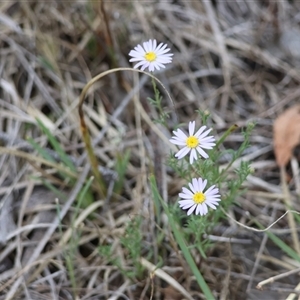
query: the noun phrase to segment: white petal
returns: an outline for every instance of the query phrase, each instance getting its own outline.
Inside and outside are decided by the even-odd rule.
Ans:
[[[150,70],[150,65],[151,67],[150,62],[146,61],[145,60],[145,64],[142,66],[141,70],[145,70],[148,66],[149,72]]]
[[[213,202],[221,201],[220,196],[221,195],[208,196],[204,195],[206,196],[206,201]]]
[[[213,203],[216,202],[220,202],[221,200],[220,196],[214,196],[212,197],[206,197],[206,201],[209,202]]]
[[[134,65],[134,68],[137,68],[141,66],[143,67],[147,64],[146,63],[145,61],[142,61]]]
[[[195,121],[191,121],[190,123],[189,121],[189,135],[192,136],[193,136],[195,128]]]
[[[153,41],[150,39],[148,42],[148,51],[146,52],[150,52],[151,51],[152,52],[154,48],[153,47]]]
[[[172,58],[167,56],[166,55],[165,53],[164,56],[157,56],[155,62],[157,62],[163,64],[171,63],[172,62]]]
[[[150,52],[150,45],[149,45],[151,40],[143,43],[143,48],[144,48],[146,53]]]
[[[179,204],[181,205],[194,204],[194,201],[192,200],[185,199],[183,200],[178,201]]]
[[[201,187],[199,183],[200,189],[200,190],[202,193],[205,188],[207,184],[207,180],[205,179],[206,180],[202,180],[202,182]]]
[[[166,53],[170,51],[170,48],[164,49],[168,46],[166,44],[162,49],[158,50],[156,50],[157,54],[161,56],[168,57],[174,56],[172,55],[174,54],[168,54]]]
[[[200,140],[204,138],[209,134],[212,129],[209,129],[200,135],[198,137]]]
[[[193,200],[180,200],[182,201],[178,201],[178,202],[181,208],[182,207],[187,207],[185,208],[189,207],[188,208],[195,204]]]
[[[154,61],[152,62],[151,62],[154,68],[158,70],[160,70],[160,68],[165,68],[165,65],[161,63],[157,62],[159,61]]]
[[[205,202],[207,203],[218,204],[219,201],[220,203],[221,199],[219,198],[208,198],[208,200],[207,198]]]
[[[208,213],[208,209],[206,204],[204,203],[200,204],[202,205],[198,205],[201,206],[200,214],[202,215],[206,215]]]
[[[206,196],[205,194],[207,201],[221,201],[221,196],[220,195],[210,196]]]
[[[128,61],[131,62],[141,61],[145,62],[145,60],[142,56],[142,58],[136,57],[137,58],[132,58]]]
[[[215,140],[216,139],[212,136],[207,136],[209,137],[205,137],[201,139],[202,144],[203,143],[210,142],[214,142]]]
[[[176,157],[179,159],[183,158],[185,156],[189,153],[190,149],[191,148],[185,147],[183,148],[178,152],[175,154],[175,158]]]
[[[199,153],[200,155],[206,159],[209,157],[207,153],[202,150],[201,147],[197,146],[199,147],[196,147],[196,149]]]
[[[183,205],[179,206],[180,208],[185,210],[188,209],[194,205],[195,204],[185,204],[187,205]]]
[[[210,195],[211,191],[215,189],[218,193],[219,189],[214,187],[216,186],[214,185],[212,186],[206,190],[205,194],[208,195]]]
[[[149,71],[152,72],[155,70],[154,66],[150,61],[149,66]]]
[[[150,51],[155,51],[156,53],[157,43],[156,39],[155,38],[152,42],[152,50]]]
[[[156,48],[155,50],[158,54],[160,50],[166,48],[167,46],[167,44],[160,43]]]
[[[191,149],[190,160],[190,164],[193,164],[194,159],[197,160],[197,156],[196,151],[195,149]],[[188,149],[190,149],[189,147]]]
[[[193,194],[190,190],[185,187],[182,187],[182,192],[188,195],[194,196],[193,195]]]
[[[171,139],[184,142],[185,140],[179,137],[174,135],[174,137],[173,135]]]
[[[173,131],[174,135],[184,140],[184,142],[187,138],[187,136],[182,130],[178,129],[177,131]]]
[[[131,63],[132,59],[144,59],[143,55],[134,50],[131,50],[129,54],[129,56],[131,56],[133,57],[129,60]]]
[[[202,126],[194,135],[197,137],[199,137],[201,134],[206,128],[206,126]]]
[[[187,144],[185,142],[174,139],[176,138],[171,138],[169,141],[174,144],[177,145],[184,146]]]
[[[202,191],[201,189],[202,183],[202,179],[200,178],[196,179],[198,178],[194,178],[193,180],[195,188],[197,192],[201,192]]]
[[[194,188],[194,193],[199,191],[199,189],[198,180],[195,178],[192,179],[192,184]]]
[[[201,203],[199,206],[198,204],[196,210],[195,214],[198,215],[200,213],[201,207]]]
[[[138,55],[139,56],[143,56],[143,58],[146,53],[144,49],[141,45],[137,45],[139,46],[135,47],[134,52],[135,50]]]
[[[169,48],[167,49],[166,50],[167,44],[160,43],[156,48],[156,52],[160,54],[163,54],[171,50]]]
[[[193,201],[192,198],[193,195],[189,195],[184,193],[179,193],[179,195],[178,193],[179,197],[185,200],[189,200]]]
[[[194,204],[191,208],[190,207],[187,213],[187,215],[188,215],[192,214],[195,209],[197,205],[198,204]]]
[[[202,217],[203,213],[203,208],[202,204],[199,204],[197,207],[196,214],[200,214]]]
[[[209,150],[212,149],[214,145],[210,146],[211,145],[203,144],[201,142],[201,148]]]
[[[215,209],[217,208],[215,205],[209,202],[206,202],[206,203],[210,208]]]

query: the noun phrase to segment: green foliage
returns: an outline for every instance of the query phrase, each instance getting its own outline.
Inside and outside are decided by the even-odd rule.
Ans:
[[[76,168],[72,161],[71,160],[65,152],[58,141],[55,137],[45,125],[38,119],[36,119],[37,122],[39,126],[47,137],[50,143],[59,156],[61,160],[66,166],[70,168],[71,171],[76,172]]]
[[[167,165],[168,165],[175,171],[176,175],[177,175],[182,178],[186,178],[190,172],[190,170],[187,163],[183,160],[178,160],[174,155],[170,154],[167,161]]]
[[[274,234],[272,232],[268,231],[266,231],[266,233],[271,240],[283,251],[289,256],[293,259],[298,262],[300,262],[300,258],[299,254],[295,251],[289,246]],[[263,229],[263,227],[257,220],[253,220],[258,226],[259,228]]]
[[[167,120],[169,117],[169,113],[165,111],[162,105],[162,99],[163,99],[156,85],[156,83],[154,79],[152,77],[152,82],[154,93],[154,99],[153,99],[149,97],[147,98],[149,102],[153,107],[157,109],[159,115],[158,119],[154,119],[154,122],[161,124],[167,127]]]
[[[102,245],[98,247],[98,249],[99,255],[104,258],[105,261],[106,259],[106,264],[110,264],[117,267],[124,276],[129,278],[134,279],[136,274],[135,270],[131,270],[124,267],[121,262],[119,257],[115,257],[113,253],[113,250],[111,245]]]
[[[58,199],[62,199],[65,200],[66,196],[55,186],[50,182],[46,180],[43,178],[40,179],[42,181],[45,187],[46,187],[56,195]],[[38,180],[39,178],[34,178]]]
[[[111,245],[100,245],[98,248],[99,255],[105,259],[109,263],[117,267],[123,275],[129,278],[133,279],[140,278],[143,271],[143,269],[139,261],[141,256],[142,244],[142,238],[141,227],[140,229],[142,219],[139,215],[130,220],[125,230],[124,236],[120,240],[121,245],[123,246],[126,252],[127,257],[127,261],[131,262],[134,268],[128,268],[125,266],[123,266],[119,258],[114,256],[113,251]]]
[[[230,127],[217,142],[217,144],[212,150],[206,151],[210,158],[206,159],[199,158],[191,165],[189,162],[189,154],[180,160],[171,155],[168,160],[168,164],[175,172],[177,176],[184,179],[188,183],[194,178],[200,177],[208,181],[208,187],[214,185],[219,188],[222,200],[216,210],[209,210],[208,214],[201,216],[194,215],[186,216],[178,206],[171,214],[168,206],[161,200],[161,204],[168,216],[168,219],[176,240],[180,246],[188,263],[202,290],[206,293],[206,297],[213,299],[212,295],[201,274],[195,267],[194,261],[190,258],[190,250],[197,249],[202,258],[206,258],[206,253],[213,243],[207,237],[212,231],[215,226],[219,224],[222,219],[226,218],[225,212],[231,207],[236,199],[244,192],[243,185],[248,175],[252,173],[249,162],[244,161],[238,162],[240,158],[249,145],[249,141],[251,133],[254,127],[253,122],[242,131],[244,139],[241,145],[236,149],[232,149],[220,150],[222,144],[231,133],[237,129],[235,125]],[[225,168],[221,169],[219,162],[220,158],[226,154],[230,154],[231,158],[229,162]],[[202,119],[202,124],[207,124],[209,115],[207,112],[197,111]],[[157,193],[153,184],[154,201],[156,204],[156,198],[161,199]],[[238,167],[233,168],[233,165]]]
[[[67,169],[74,173],[78,173],[76,167],[72,161],[62,147],[57,139],[45,125],[40,121],[42,120],[37,119],[37,123],[39,127],[43,132],[46,136],[49,142],[54,149],[53,153],[43,148],[31,138],[27,140],[38,153],[43,158],[50,162],[55,162],[54,153],[56,157]],[[77,199],[77,204],[80,203],[80,208],[85,208],[89,206],[94,200],[93,194],[91,190],[89,185],[87,190],[81,190]],[[50,182],[46,179],[42,178],[41,180],[47,188],[51,190],[60,197],[64,197],[60,191]],[[74,178],[70,177],[68,174],[61,171],[58,171],[59,176],[69,185],[72,186],[75,182]]]
[[[191,254],[186,241],[182,230],[178,223],[175,222],[175,219],[170,211],[168,206],[161,197],[158,191],[155,179],[153,175],[151,175],[150,178],[151,190],[154,198],[161,203],[164,211],[168,217],[169,223],[172,230],[175,238],[181,249],[183,254],[195,277],[198,283],[207,299],[215,299],[209,287],[205,281],[196,264]]]
[[[140,216],[135,216],[128,224],[124,235],[120,240],[121,243],[126,250],[127,250],[128,258],[132,260],[135,270],[130,273],[130,277],[134,277],[139,278],[142,273],[142,267],[139,261],[139,260],[141,256],[142,244],[142,240],[141,225],[142,217]]]
[[[81,234],[81,230],[77,227],[75,227],[75,222],[79,214],[80,207],[82,207],[82,203],[86,196],[92,183],[93,179],[93,177],[87,181],[87,182],[83,187],[83,188],[79,193],[77,197],[78,201],[75,209],[75,213],[72,216],[71,226],[72,230],[72,234],[69,243],[70,243],[68,249],[64,251],[64,255],[66,260],[66,264],[68,272],[72,286],[74,295],[74,298],[77,298],[76,295],[77,286],[75,272],[76,267],[75,267],[74,263],[76,260],[79,242]],[[60,231],[62,235],[62,229],[60,225]],[[59,215],[59,206],[57,206],[58,212]]]
[[[130,151],[128,150],[124,152],[126,153],[118,153],[116,158],[116,162],[115,169],[118,175],[118,178],[114,186],[114,191],[116,194],[120,194],[122,190],[124,183],[127,167],[130,157]]]
[[[197,114],[198,113],[201,120],[202,121],[202,125],[206,125],[209,118],[210,117],[210,113],[208,111],[196,110]]]
[[[46,68],[47,69],[52,70],[50,71],[56,72],[56,69],[48,58],[43,56],[41,56],[40,55],[39,60],[42,66]]]
[[[101,245],[98,247],[98,251],[100,256],[105,258],[105,259],[109,261],[107,262],[111,262],[113,261],[112,254],[112,246],[110,245]]]

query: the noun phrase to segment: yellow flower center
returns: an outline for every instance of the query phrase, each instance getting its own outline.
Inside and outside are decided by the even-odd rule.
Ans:
[[[205,193],[204,195],[202,192],[197,192],[193,195],[193,199],[196,204],[202,204],[206,199]]]
[[[144,56],[147,61],[152,62],[156,60],[157,56],[153,51],[151,52],[149,52],[144,55],[146,56]]]
[[[191,148],[195,148],[199,145],[199,141],[197,137],[193,136],[191,136],[186,139],[186,143],[187,147]]]

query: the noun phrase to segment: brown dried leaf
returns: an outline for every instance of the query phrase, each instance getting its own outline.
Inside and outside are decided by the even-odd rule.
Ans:
[[[170,286],[167,287],[162,289],[162,293],[164,294],[164,299],[167,300],[181,300],[182,298],[181,292],[180,294],[174,287]]]
[[[273,128],[274,134],[274,148],[276,160],[278,166],[285,166],[291,158],[293,150],[300,142],[300,105],[295,105],[285,111],[275,120]]]

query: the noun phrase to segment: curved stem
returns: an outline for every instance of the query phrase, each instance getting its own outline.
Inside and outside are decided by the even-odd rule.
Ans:
[[[78,110],[79,115],[80,119],[80,127],[83,138],[87,152],[91,165],[92,170],[96,179],[98,190],[101,196],[105,196],[106,192],[106,187],[104,183],[100,172],[98,168],[98,162],[93,149],[89,132],[85,122],[83,108],[83,104],[86,97],[87,92],[92,86],[94,84],[99,80],[105,76],[112,73],[122,71],[130,71],[137,72],[145,74],[149,76],[160,84],[166,93],[171,102],[174,108],[174,102],[166,88],[159,79],[158,79],[153,75],[147,72],[131,68],[115,68],[101,73],[91,79],[85,86],[82,91],[79,99]]]

